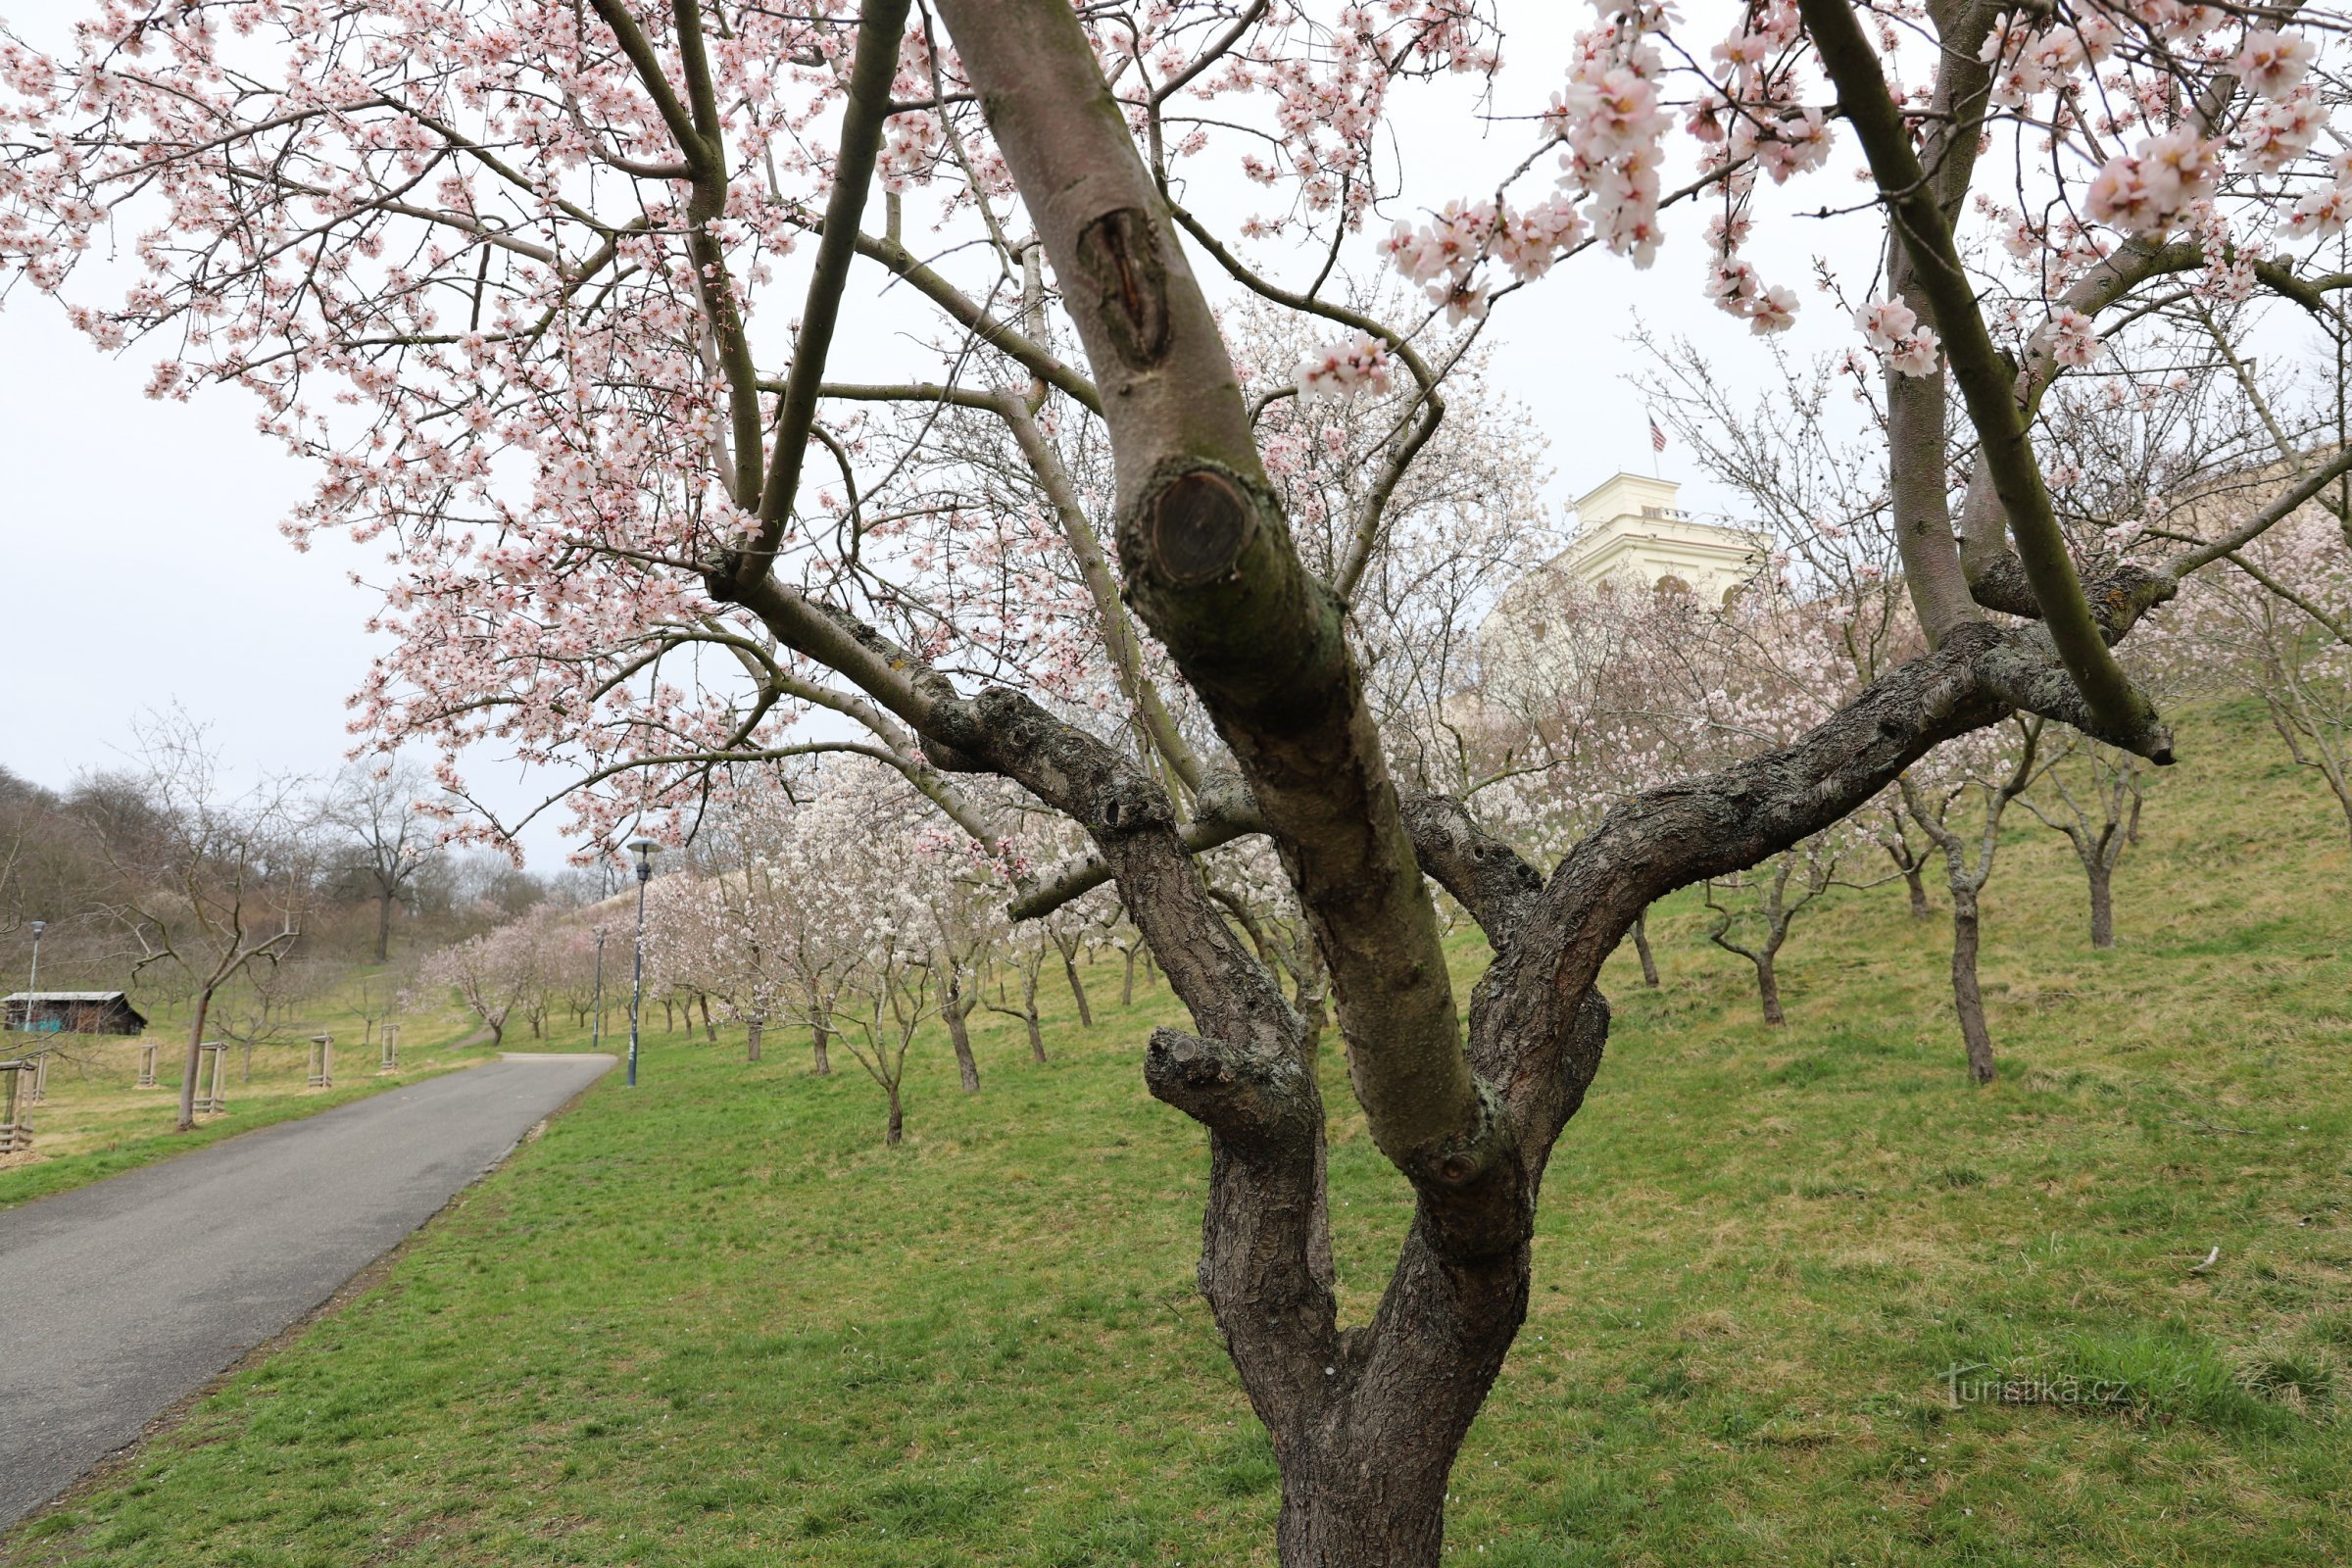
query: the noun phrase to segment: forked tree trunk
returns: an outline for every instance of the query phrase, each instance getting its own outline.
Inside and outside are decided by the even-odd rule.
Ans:
[[[1914,864],[1901,869],[1908,892],[1910,916],[1917,921],[1932,919],[1933,911],[1925,884],[1921,865]]]
[[[941,1011],[947,1024],[958,1066],[962,1090],[967,1093],[978,1093],[982,1086],[967,1027],[967,1017],[973,1003],[966,1001],[952,1001]]]
[[[717,1032],[711,1014],[708,994],[701,994],[699,998],[708,1043],[715,1045],[717,1041]]]
[[[1645,911],[1634,921],[1632,935],[1643,981],[1648,988],[1657,989],[1661,983],[1653,953],[1646,935]]]
[[[747,1022],[747,1061],[757,1062],[761,1059],[763,1022],[756,1018]]]
[[[1598,1065],[1608,1013],[1595,993],[1586,993],[1544,1093],[1521,1110],[1533,1118],[1528,1141],[1464,1189],[1459,1209],[1445,1196],[1423,1195],[1389,1287],[1369,1326],[1341,1332],[1337,1325],[1321,1177],[1323,1110],[1310,1060],[1293,1042],[1289,1063],[1166,1029],[1154,1031],[1147,1055],[1146,1080],[1153,1096],[1208,1123],[1212,1170],[1200,1279],[1250,1397],[1273,1444],[1283,1484],[1276,1542],[1282,1568],[1435,1568],[1441,1563],[1447,1474],[1524,1319],[1531,1282],[1534,1202],[1544,1154]]]
[[[1980,915],[1974,896],[1955,897],[1951,973],[1957,1013],[1961,1025],[1971,1077],[1979,1085],[1988,1084],[1996,1078],[1996,1063],[1979,986],[1978,961],[1981,939]]]
[[[2091,947],[2098,950],[2112,949],[2115,945],[2112,895],[2113,867],[2096,857],[2085,864],[2089,892]]]

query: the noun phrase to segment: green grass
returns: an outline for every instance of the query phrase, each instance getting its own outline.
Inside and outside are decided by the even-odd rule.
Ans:
[[[2118,881],[2120,951],[2087,950],[2079,874],[2053,834],[2019,831],[1989,891],[1984,983],[2005,1077],[1970,1090],[1944,994],[1944,926],[1909,922],[1898,886],[1838,896],[1807,917],[1782,962],[1790,1024],[1760,1027],[1746,966],[1709,948],[1688,900],[1653,919],[1667,983],[1649,993],[1627,962],[1609,975],[1618,1021],[1599,1082],[1549,1167],[1530,1321],[1457,1465],[1449,1555],[1485,1565],[2281,1565],[2352,1560],[2352,972],[2339,899],[2348,858],[2328,801],[2270,769],[2262,736],[2196,718]],[[943,1041],[919,1049],[906,1149],[883,1150],[881,1097],[838,1050],[833,1079],[808,1077],[804,1044],[772,1033],[763,1063],[682,1037],[655,1036],[634,1093],[612,1076],[421,1237],[378,1288],[219,1394],[102,1485],[10,1537],[0,1558],[27,1565],[662,1565],[1268,1564],[1278,1478],[1193,1285],[1205,1141],[1143,1091],[1139,1052],[1147,1023],[1176,1015],[1163,988],[1118,1008],[1114,969],[1096,968],[1097,1030],[1057,1017],[1051,1065],[1030,1066],[1016,1024],[980,1014],[984,1094],[962,1098]],[[1352,1113],[1335,1112],[1331,1172],[1345,1310],[1361,1320],[1407,1217],[1406,1196]],[[1949,1370],[2002,1387],[2101,1389],[2101,1398],[1949,1397]]]
[[[144,1037],[41,1036],[54,1050],[45,1103],[24,1110],[35,1131],[32,1151],[0,1158],[0,1210],[275,1123],[304,1116],[444,1071],[489,1059],[495,1053],[466,1043],[476,1028],[472,1017],[453,1007],[403,1018],[399,1072],[378,1074],[379,1047],[360,1044],[363,1026],[342,998],[321,997],[310,1020],[284,1038],[255,1047],[250,1080],[239,1077],[244,1065],[241,1048],[230,1045],[226,1073],[227,1111],[202,1117],[190,1133],[174,1133],[187,1025],[185,1018],[153,1020]],[[323,1030],[336,1036],[334,1089],[307,1089],[308,1035]],[[158,1045],[157,1087],[135,1088],[142,1041]],[[0,1051],[21,1054],[25,1036],[10,1035]]]

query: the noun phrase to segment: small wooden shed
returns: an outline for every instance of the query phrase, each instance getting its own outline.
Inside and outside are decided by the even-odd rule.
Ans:
[[[120,991],[88,992],[19,992],[0,999],[0,1022],[10,1031],[135,1036],[145,1030],[148,1020],[128,1004],[125,994]]]

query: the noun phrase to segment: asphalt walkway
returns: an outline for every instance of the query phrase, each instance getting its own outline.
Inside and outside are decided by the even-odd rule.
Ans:
[[[519,1056],[427,1080],[233,1139],[0,1213],[0,1528],[64,1491],[97,1461],[136,1439],[148,1422],[326,1299],[506,1155],[528,1131],[614,1064],[612,1055]]]

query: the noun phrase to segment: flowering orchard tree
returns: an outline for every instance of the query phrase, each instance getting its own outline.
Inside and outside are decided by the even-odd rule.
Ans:
[[[2160,760],[2172,742],[2115,649],[2186,574],[2254,538],[2293,502],[2153,564],[2083,573],[2054,517],[2034,425],[2046,387],[2097,356],[2152,285],[2326,299],[2300,253],[2352,206],[2325,153],[2331,24],[2275,8],[2060,0],[2045,7],[1748,0],[1689,23],[1647,0],[1609,0],[1545,73],[1557,96],[1528,107],[1527,158],[1490,196],[1396,189],[1389,120],[1428,77],[1495,71],[1503,19],[1539,13],[1532,0],[1166,0],[1128,12],[1039,0],[828,0],[784,9],[711,0],[92,1],[73,53],[0,55],[0,254],[106,345],[169,344],[156,392],[234,381],[321,477],[291,531],[346,530],[391,557],[380,629],[395,645],[361,697],[372,735],[505,748],[577,777],[569,799],[598,834],[693,810],[733,773],[807,752],[856,750],[893,768],[994,855],[1013,839],[995,778],[1091,841],[1070,863],[1028,867],[1025,917],[1112,879],[1195,1028],[1155,1031],[1144,1061],[1151,1091],[1208,1129],[1212,1165],[1200,1280],[1284,1473],[1277,1544],[1286,1564],[1435,1564],[1450,1465],[1525,1314],[1535,1205],[1547,1156],[1598,1068],[1608,1013],[1593,985],[1607,953],[1660,894],[1768,858],[1860,809],[1936,744],[2033,710]],[[1504,297],[1594,248],[1648,266],[1688,208],[1706,296],[1763,333],[1803,303],[1742,254],[1769,181],[1846,207],[1858,149],[1881,276],[1849,306],[1885,390],[1892,524],[1924,642],[1795,742],[1625,798],[1547,870],[1393,767],[1365,676],[1355,611],[1405,483],[1448,420],[1447,378]],[[1323,1108],[1298,1009],[1193,868],[1196,853],[1249,833],[1272,840],[1328,974],[1355,1099],[1418,1206],[1373,1319],[1342,1328],[1329,1272]],[[1237,370],[1211,289],[1302,318],[1324,347],[1294,366],[1294,397],[1365,400],[1371,480],[1349,490],[1329,566],[1302,557],[1292,464]],[[1405,215],[1384,243],[1424,317],[1374,314],[1338,261],[1384,204]],[[1462,1013],[1439,941],[1433,878],[1486,930],[1495,955]],[[1021,475],[1035,506],[972,507],[935,481],[956,462]],[[928,445],[951,410],[979,416],[992,444],[957,454]],[[1965,484],[1946,484],[1952,393],[1975,436]]]
[[[773,869],[764,862],[666,876],[649,890],[647,953],[650,984],[657,989],[688,990],[715,1000],[729,1018],[745,1025],[747,1060],[760,1060],[765,1027],[785,1004],[794,935],[787,922],[788,906],[772,887]]]
[[[541,922],[525,916],[453,945],[429,956],[418,968],[416,985],[425,994],[456,995],[490,1034],[493,1046],[503,1043],[504,1031],[514,1008],[526,1004],[541,983],[543,931]],[[417,998],[413,1004],[422,1005],[427,998]]]

